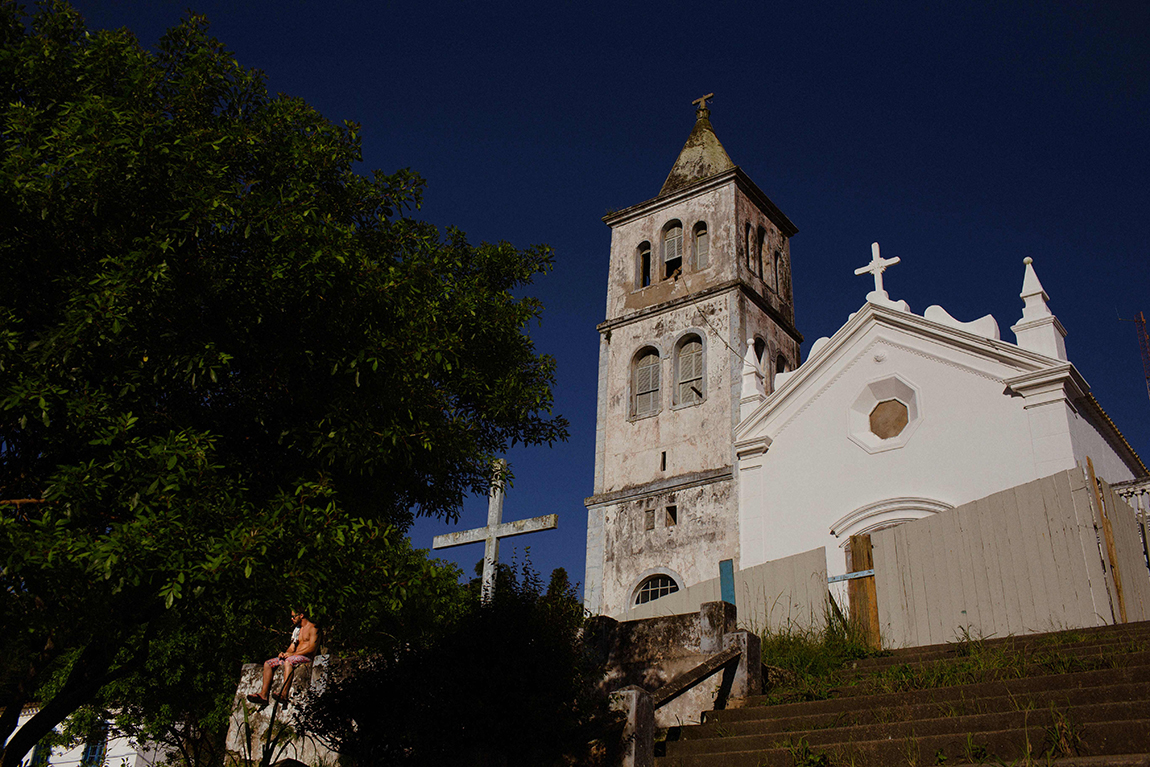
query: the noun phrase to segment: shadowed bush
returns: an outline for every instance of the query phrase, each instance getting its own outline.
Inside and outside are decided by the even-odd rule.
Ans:
[[[431,765],[435,764],[538,765],[584,762],[589,743],[607,706],[593,691],[601,670],[580,641],[585,614],[564,571],[556,570],[545,592],[538,574],[526,564],[518,575],[511,567],[501,567],[494,600],[485,606],[476,598],[458,620],[422,646],[409,646],[388,657],[379,656],[363,662],[306,704],[298,722],[355,765]]]

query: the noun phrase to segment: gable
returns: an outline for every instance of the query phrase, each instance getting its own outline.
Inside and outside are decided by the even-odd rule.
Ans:
[[[1005,343],[907,313],[868,303],[831,338],[816,341],[808,358],[797,370],[776,381],[775,391],[741,422],[736,432],[736,444],[764,439],[775,440],[798,418],[840,386],[855,389],[899,372],[905,377],[926,376],[936,389],[962,388],[965,380],[995,397],[1000,397],[1008,379],[1064,363]]]

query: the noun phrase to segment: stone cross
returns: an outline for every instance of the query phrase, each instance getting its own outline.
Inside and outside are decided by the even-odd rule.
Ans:
[[[706,101],[713,99],[714,93],[710,93],[691,102],[692,104],[697,105],[697,112],[703,112],[708,111]]]
[[[506,523],[502,522],[502,513],[504,494],[502,475],[506,465],[505,461],[500,459],[495,462],[493,480],[489,496],[488,519],[486,527],[434,536],[432,549],[446,548],[484,541],[485,547],[482,580],[482,600],[485,604],[490,602],[494,591],[496,566],[498,559],[499,539],[539,531],[557,528],[557,515],[553,514]]]
[[[875,242],[872,245],[872,260],[867,266],[861,267],[855,270],[855,275],[861,275],[868,272],[873,274],[875,286],[874,293],[884,297],[888,297],[884,289],[882,275],[886,268],[900,262],[900,258],[896,257],[892,259],[884,259],[880,257],[879,243]]]

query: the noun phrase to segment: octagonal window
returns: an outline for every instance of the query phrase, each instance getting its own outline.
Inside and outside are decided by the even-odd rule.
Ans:
[[[871,454],[904,447],[922,422],[922,396],[919,388],[898,373],[869,381],[857,395],[848,412],[848,437],[860,447]]]
[[[904,430],[908,423],[908,410],[905,404],[896,399],[887,399],[878,403],[871,412],[869,416],[870,431],[881,439],[889,439],[897,436]]]

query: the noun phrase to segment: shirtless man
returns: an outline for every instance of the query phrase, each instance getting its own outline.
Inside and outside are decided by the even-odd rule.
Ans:
[[[268,698],[276,668],[284,665],[284,683],[279,693],[273,693],[272,697],[280,703],[286,705],[295,668],[300,665],[312,662],[316,652],[318,639],[316,626],[301,612],[293,611],[291,617],[294,628],[291,643],[286,651],[279,653],[277,657],[267,660],[263,667],[263,684],[259,694],[248,694],[247,700],[262,709],[269,704]]]

